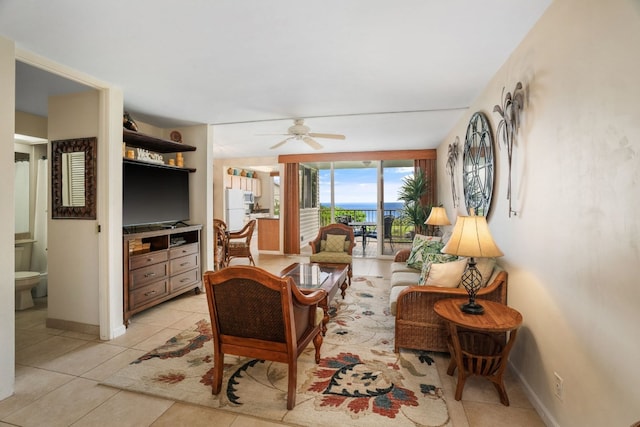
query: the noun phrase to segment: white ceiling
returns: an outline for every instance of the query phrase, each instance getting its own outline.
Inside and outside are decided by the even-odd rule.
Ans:
[[[48,2],[32,0],[0,0],[0,34],[15,41],[18,48],[41,56],[123,88],[126,110],[141,121],[164,127],[196,123],[218,124],[214,130],[214,157],[247,157],[314,152],[306,144],[293,140],[273,151],[268,148],[284,138],[277,135],[261,136],[256,135],[286,133],[292,118],[304,117],[312,132],[345,134],[346,140],[320,140],[326,152],[434,148],[438,145],[550,4],[551,0],[193,0],[84,0],[60,0]],[[40,93],[53,90],[45,73],[32,72],[29,80],[18,71],[17,105],[25,111],[46,115],[37,96],[26,96],[24,87]]]

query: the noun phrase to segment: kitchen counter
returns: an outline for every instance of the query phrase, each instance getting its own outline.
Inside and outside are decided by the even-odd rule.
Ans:
[[[275,251],[279,252],[280,248],[280,231],[279,216],[272,216],[267,214],[268,216],[257,218],[258,232],[258,251]]]

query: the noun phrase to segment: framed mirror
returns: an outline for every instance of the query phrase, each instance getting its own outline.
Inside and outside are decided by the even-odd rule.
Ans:
[[[468,124],[463,154],[463,187],[466,207],[469,214],[474,210],[476,215],[483,216],[488,216],[491,204],[495,175],[493,141],[490,127],[486,116],[480,112],[476,112],[472,116]]]
[[[52,197],[52,219],[96,219],[96,195],[97,141],[95,137],[52,141],[51,145]]]

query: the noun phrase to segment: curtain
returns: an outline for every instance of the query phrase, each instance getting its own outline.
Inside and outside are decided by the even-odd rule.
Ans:
[[[300,254],[300,248],[299,204],[299,163],[285,163],[283,198],[281,203],[280,216],[282,221],[284,216],[284,233],[283,252],[286,254]]]

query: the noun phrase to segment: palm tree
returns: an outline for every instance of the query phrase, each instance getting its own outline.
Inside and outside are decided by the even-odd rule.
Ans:
[[[401,216],[414,226],[415,233],[422,234],[426,231],[426,227],[424,223],[430,211],[430,206],[426,206],[422,205],[421,200],[427,191],[428,180],[426,174],[422,169],[418,169],[413,175],[406,176],[402,181],[402,185],[398,194],[398,199],[403,201],[404,205],[401,214]]]

